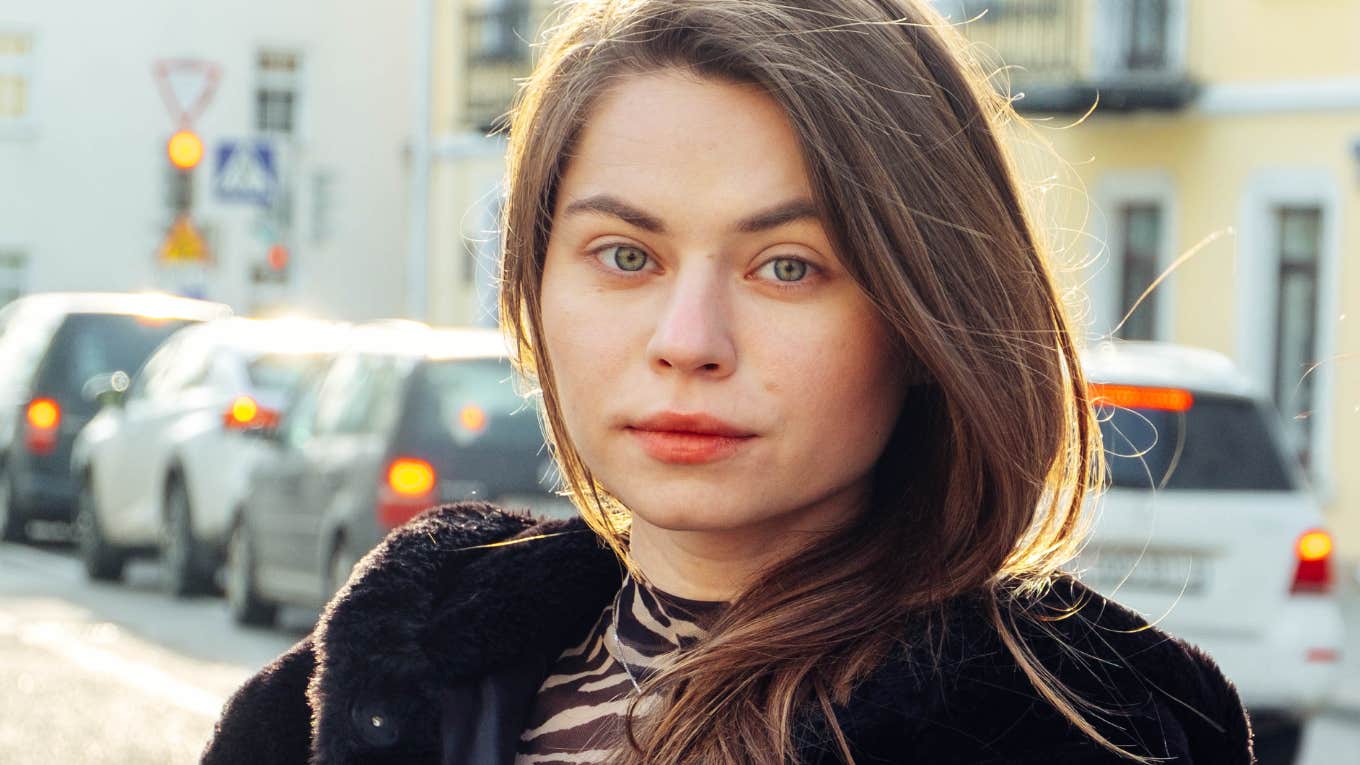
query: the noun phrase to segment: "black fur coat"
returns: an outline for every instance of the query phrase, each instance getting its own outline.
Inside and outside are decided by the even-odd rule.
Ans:
[[[348,584],[328,606],[314,632],[246,683],[228,702],[202,760],[208,765],[435,763],[442,765],[510,765],[525,715],[551,663],[565,647],[581,640],[621,584],[620,564],[580,521],[540,522],[487,505],[469,503],[433,509],[393,533],[363,560]],[[836,712],[859,763],[1129,763],[1094,745],[1034,691],[972,599],[961,598],[951,612],[949,628],[929,649],[905,647],[858,687],[850,703]],[[1081,605],[1072,617],[1053,622],[1061,640],[1039,631],[1022,633],[1044,665],[1071,688],[1100,707],[1085,712],[1103,734],[1132,751],[1178,763],[1251,763],[1248,721],[1234,689],[1208,657],[1072,581],[1063,581],[1046,597],[1044,606]],[[826,738],[824,720],[812,714],[797,727],[802,762],[812,765],[840,762]],[[495,545],[515,537],[539,537],[523,544]]]

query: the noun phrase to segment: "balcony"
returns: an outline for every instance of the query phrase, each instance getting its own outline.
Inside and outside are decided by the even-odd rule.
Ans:
[[[463,78],[463,101],[465,122],[470,126],[485,132],[501,127],[512,102],[519,81],[530,74],[532,59],[529,43],[534,32],[536,3],[525,0],[511,0],[489,7],[474,7],[465,12],[463,48],[466,56],[466,72]]]
[[[1095,101],[1098,93],[1100,113],[1142,110],[1178,110],[1188,105],[1198,91],[1184,69],[1185,0],[950,0],[936,3],[955,20],[976,19],[959,27],[968,39],[981,46],[980,53],[997,55],[1009,71],[996,77],[1001,86],[1009,76],[1011,94],[1025,93],[1014,105],[1023,112],[1085,113]]]

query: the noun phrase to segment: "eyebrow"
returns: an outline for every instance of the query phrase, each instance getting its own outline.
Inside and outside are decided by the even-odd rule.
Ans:
[[[599,194],[572,201],[564,210],[564,216],[587,213],[597,213],[617,218],[631,225],[656,234],[668,234],[665,224],[657,217],[608,194]],[[821,220],[815,205],[810,199],[800,198],[782,203],[744,218],[733,227],[735,231],[742,233],[757,233],[774,229],[792,222],[804,220]]]

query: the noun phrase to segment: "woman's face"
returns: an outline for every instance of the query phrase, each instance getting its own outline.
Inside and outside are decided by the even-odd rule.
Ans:
[[[559,187],[542,281],[542,317],[546,345],[567,429],[583,460],[603,485],[633,511],[637,521],[673,531],[738,531],[763,527],[823,529],[855,511],[901,407],[903,384],[884,330],[870,302],[843,268],[813,205],[811,188],[795,134],[778,104],[754,87],[705,80],[670,70],[627,78],[607,92],[590,114]]]

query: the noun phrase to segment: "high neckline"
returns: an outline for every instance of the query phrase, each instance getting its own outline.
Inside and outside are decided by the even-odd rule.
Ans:
[[[703,638],[728,604],[722,601],[702,601],[685,598],[667,593],[631,575],[625,579],[607,613],[610,623],[606,630],[606,648],[640,681],[656,671]]]

